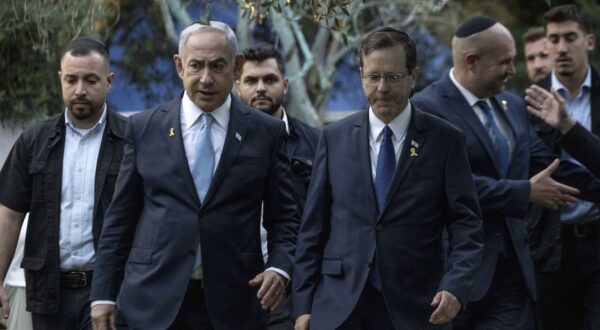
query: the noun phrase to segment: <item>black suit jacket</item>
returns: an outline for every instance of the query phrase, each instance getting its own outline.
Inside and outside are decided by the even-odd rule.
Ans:
[[[392,323],[396,329],[448,329],[451,325],[435,326],[428,322],[434,308],[429,305],[437,291],[446,290],[455,295],[464,305],[473,282],[474,272],[481,259],[481,226],[480,213],[469,167],[464,137],[458,130],[440,119],[420,111],[413,107],[413,111],[394,177],[383,210],[379,211],[376,203],[370,159],[368,111],[358,113],[325,127],[319,141],[313,173],[296,249],[292,303],[294,316],[311,313],[311,329],[334,329],[340,326],[354,309],[368,278],[374,255],[376,250],[387,309]],[[443,232],[445,227],[449,232],[451,252],[447,260],[443,247]]]
[[[23,213],[30,212],[23,259],[21,265],[25,272],[27,288],[27,309],[32,312],[51,315],[57,313],[59,306],[58,296],[60,288],[59,281],[59,235],[63,158],[65,139],[65,112],[38,123],[26,130],[15,143],[0,173],[0,203],[16,211]],[[127,119],[109,108],[107,115],[107,121],[98,156],[94,186],[94,204],[92,232],[95,246],[97,245],[105,212],[112,198],[119,167],[123,153],[123,139]]]
[[[572,156],[584,165],[593,173],[597,176],[600,176],[600,138],[595,134],[590,132],[578,123],[573,128],[559,139],[559,144]]]
[[[596,136],[600,134],[600,74],[591,66],[592,86],[590,95],[591,99],[592,135],[583,127],[578,125],[563,137],[558,130],[551,127],[536,117],[531,118],[537,134],[552,152],[559,157],[563,148],[575,158],[581,161],[598,175],[600,164],[599,142]],[[532,218],[529,226],[532,254],[538,269],[542,271],[555,271],[560,268],[562,247],[560,217],[560,212],[549,210],[544,210],[540,215]],[[551,74],[538,83],[541,86],[549,91],[551,87]]]
[[[298,219],[290,181],[289,163],[286,153],[286,128],[281,121],[247,107],[232,96],[229,123],[220,159],[204,202],[200,204],[185,154],[180,126],[180,98],[131,117],[125,140],[124,155],[114,199],[107,212],[98,250],[91,300],[114,300],[118,294],[117,305],[131,329],[166,329],[174,320],[180,308],[193,268],[199,240],[201,245],[204,292],[208,316],[215,329],[259,329],[265,324],[266,316],[256,296],[258,289],[248,286],[249,280],[269,267],[276,267],[291,274]],[[267,264],[263,263],[259,230],[262,210],[270,248]]]
[[[287,144],[287,153],[290,160],[292,175],[291,180],[295,190],[296,198],[299,214],[302,215],[311,175],[312,168],[319,136],[319,131],[312,127],[286,114],[288,119],[289,133]]]

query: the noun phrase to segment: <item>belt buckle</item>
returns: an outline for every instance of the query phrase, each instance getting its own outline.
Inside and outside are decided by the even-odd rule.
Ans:
[[[579,226],[581,225],[579,224],[575,224],[573,230],[576,237],[581,238],[585,238],[589,236],[586,232],[585,234],[585,229],[580,231],[580,227],[581,229],[583,228]],[[581,224],[582,226],[585,224]],[[582,231],[584,232],[584,233],[580,232]]]
[[[83,288],[87,287],[88,283],[86,272],[82,271],[74,271],[70,273],[77,276],[78,279],[81,279],[81,282],[78,281],[74,287],[79,288]]]

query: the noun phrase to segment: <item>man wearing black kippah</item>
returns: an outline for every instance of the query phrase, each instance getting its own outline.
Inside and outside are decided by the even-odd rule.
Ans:
[[[21,267],[25,269],[27,310],[32,312],[33,330],[91,329],[89,297],[98,241],[105,211],[111,201],[122,156],[126,119],[112,110],[106,103],[106,94],[110,90],[114,75],[110,71],[109,53],[105,45],[96,39],[81,37],[70,42],[62,53],[58,75],[66,110],[32,126],[19,137],[0,173],[0,281],[4,279],[14,251],[25,214],[30,213]],[[0,299],[5,318],[9,318],[9,299],[0,285]]]
[[[574,195],[586,199],[597,199],[600,192],[599,181],[583,169],[555,160],[538,137],[529,120],[523,99],[516,95],[504,91],[507,80],[515,73],[513,59],[516,54],[514,40],[507,28],[490,17],[476,16],[467,20],[457,31],[452,41],[454,66],[449,73],[414,97],[413,102],[419,108],[448,120],[462,130],[466,137],[471,168],[483,216],[484,242],[484,254],[470,295],[469,304],[454,320],[453,329],[533,329],[532,313],[529,307],[529,300],[536,297],[534,269],[529,249],[524,219],[531,203],[552,209],[577,201]],[[578,187],[573,188],[557,181]]]

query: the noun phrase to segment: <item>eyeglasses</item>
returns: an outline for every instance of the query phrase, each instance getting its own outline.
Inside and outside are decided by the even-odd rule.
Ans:
[[[374,74],[366,75],[362,76],[362,79],[369,85],[378,85],[380,81],[382,78],[387,82],[391,84],[395,84],[399,83],[402,79],[408,76],[408,73],[395,73],[391,74],[384,74],[386,75]]]

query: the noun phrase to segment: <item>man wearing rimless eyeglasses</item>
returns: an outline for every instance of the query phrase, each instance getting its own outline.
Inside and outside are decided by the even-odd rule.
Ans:
[[[297,329],[449,329],[451,320],[465,302],[481,255],[482,244],[480,213],[469,166],[464,137],[459,131],[440,119],[422,112],[410,105],[409,97],[418,75],[415,44],[406,33],[390,28],[384,28],[369,35],[362,41],[359,52],[363,90],[370,104],[369,109],[327,126],[320,137],[296,250],[292,289],[293,295],[292,303]],[[450,233],[450,255],[447,261],[442,246],[444,228]]]

